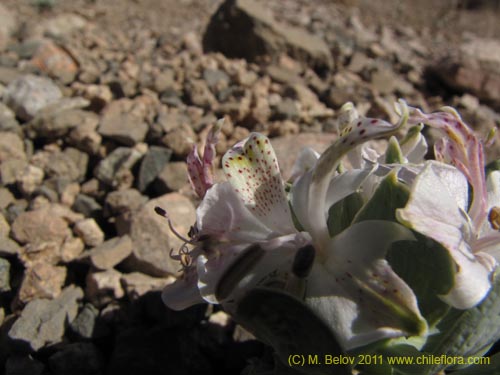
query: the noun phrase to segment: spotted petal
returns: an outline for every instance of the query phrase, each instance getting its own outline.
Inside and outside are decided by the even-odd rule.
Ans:
[[[330,182],[342,157],[350,150],[367,140],[389,135],[395,132],[406,123],[408,113],[406,103],[400,101],[401,120],[395,125],[382,120],[349,115],[341,116],[344,122],[340,125],[342,129],[340,138],[329,147],[320,157],[313,172],[309,193],[309,204],[308,211],[312,237],[315,238],[315,242],[320,249],[330,240],[323,207]],[[352,111],[352,104],[349,103],[341,109],[344,113]]]
[[[246,206],[263,224],[278,234],[287,234],[295,232],[276,156],[268,138],[261,134],[253,133],[244,141],[239,143],[226,153],[223,158],[223,168],[227,178]]]

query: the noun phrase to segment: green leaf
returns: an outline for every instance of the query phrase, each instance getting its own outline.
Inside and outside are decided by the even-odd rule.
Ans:
[[[390,164],[396,163],[399,164],[403,164],[405,160],[404,156],[402,152],[399,144],[396,138],[397,137],[392,136],[389,141],[389,142],[385,157],[385,163]]]
[[[289,365],[290,356],[299,354],[304,361],[302,365],[291,366],[294,370],[298,370],[306,374],[323,375],[331,374],[340,375],[351,375],[350,365],[333,365],[324,360],[329,356],[339,356],[343,354],[342,350],[336,339],[329,328],[311,309],[298,299],[288,294],[276,290],[261,288],[257,288],[250,291],[243,297],[238,306],[235,319],[258,338],[273,347],[283,364]]]
[[[385,220],[398,222],[396,221],[395,214],[396,209],[404,207],[408,201],[410,192],[407,186],[398,181],[396,171],[391,171],[380,184],[372,197],[358,213],[354,219],[354,224],[366,220]]]
[[[354,192],[331,206],[328,212],[328,218],[327,223],[329,231],[330,237],[334,237],[335,236],[347,228],[351,223],[356,214],[361,208],[363,204],[363,200],[360,193]]]
[[[393,243],[387,254],[386,258],[395,272],[410,286],[417,297],[420,311],[427,321],[430,327],[437,323],[449,310],[449,306],[437,296],[447,294],[454,284],[455,274],[455,264],[446,249],[438,243],[422,235],[415,233],[417,241],[400,241]]]
[[[425,351],[436,355],[461,356],[466,357],[480,355],[486,352],[491,345],[500,339],[500,277],[495,277],[494,286],[486,298],[476,307],[466,310],[460,310],[452,309],[437,326],[440,332],[439,334],[429,337],[427,342],[423,349]],[[436,372],[442,369],[444,366],[433,366],[432,370]]]

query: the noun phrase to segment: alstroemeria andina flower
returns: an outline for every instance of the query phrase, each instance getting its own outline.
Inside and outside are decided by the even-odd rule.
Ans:
[[[311,169],[298,178],[292,190],[291,210],[274,151],[266,136],[255,133],[236,145],[224,155],[222,163],[228,181],[215,184],[207,190],[197,212],[197,222],[189,242],[194,246],[192,250],[183,250],[179,256],[185,267],[184,275],[164,290],[163,301],[173,309],[182,309],[198,302],[222,303],[228,310],[250,288],[257,285],[278,287],[292,293],[297,293],[297,279],[306,279],[305,300],[332,328],[344,349],[351,349],[383,338],[426,333],[427,326],[418,309],[415,296],[406,284],[391,268],[384,258],[389,245],[395,241],[414,238],[411,232],[399,224],[387,221],[365,221],[356,224],[330,239],[327,223],[328,210],[331,205],[355,191],[374,170],[373,166],[357,171],[336,175],[336,170],[342,157],[350,150],[367,140],[394,133],[407,119],[406,106],[403,102],[401,122],[395,125],[376,119],[358,117],[348,120],[343,133],[335,143],[327,149]],[[297,268],[296,258],[306,247],[313,256],[307,258],[312,263]],[[292,209],[304,231],[297,230],[293,222]]]
[[[440,162],[429,161],[416,178],[411,191],[410,199],[405,208],[397,211],[397,218],[409,227],[439,242],[447,249],[457,266],[454,286],[448,294],[441,297],[444,301],[457,308],[464,309],[472,307],[480,302],[491,288],[491,278],[500,256],[500,234],[495,216],[500,204],[500,171],[494,171],[485,179],[483,146],[471,129],[465,124],[455,110],[449,107],[440,112],[427,115],[416,109],[411,110],[410,123],[424,123],[441,131],[444,137],[435,144],[435,157]],[[472,188],[472,199],[469,207],[469,188],[467,181]]]

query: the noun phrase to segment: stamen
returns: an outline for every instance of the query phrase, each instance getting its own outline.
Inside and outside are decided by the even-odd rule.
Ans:
[[[187,243],[192,244],[192,241],[187,239],[177,232],[173,226],[169,217],[166,211],[157,205],[154,209],[156,213],[160,216],[164,217],[167,221],[170,229],[174,235],[184,242]]]

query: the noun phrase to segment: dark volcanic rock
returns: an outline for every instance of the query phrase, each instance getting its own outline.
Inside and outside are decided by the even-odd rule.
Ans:
[[[247,59],[251,61],[263,56],[268,55],[275,57],[284,52],[300,60],[306,61],[316,68],[327,68],[332,66],[332,58],[327,45],[322,39],[299,28],[286,26],[277,22],[268,11],[260,6],[257,2],[250,0],[226,0],[212,17],[203,38],[203,46],[206,51],[219,51],[230,57],[238,57]]]

